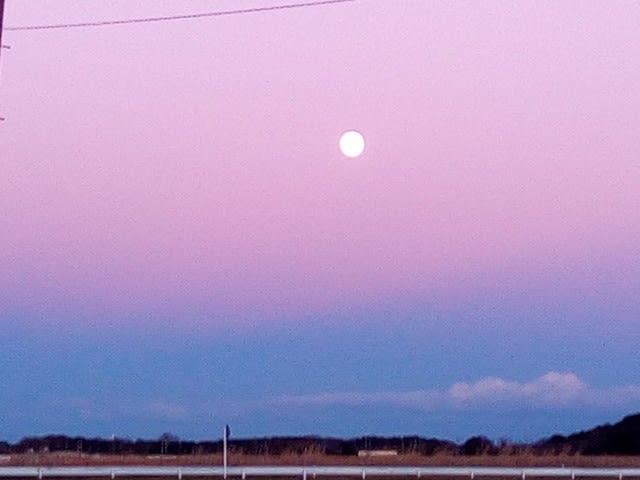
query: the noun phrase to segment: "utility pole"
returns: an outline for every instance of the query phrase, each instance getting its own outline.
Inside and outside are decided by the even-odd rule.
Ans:
[[[5,0],[0,0],[0,53],[2,49],[1,44],[2,46],[2,41],[3,21],[3,17]]]
[[[228,467],[227,446],[228,442],[228,438],[230,434],[230,430],[229,425],[225,425],[223,436],[223,474],[224,480],[227,480]]]
[[[0,58],[3,47],[2,43],[3,21],[5,0],[0,0]],[[3,116],[1,114],[0,116],[0,121],[1,121],[5,120]],[[0,68],[1,66],[1,61],[0,63]]]

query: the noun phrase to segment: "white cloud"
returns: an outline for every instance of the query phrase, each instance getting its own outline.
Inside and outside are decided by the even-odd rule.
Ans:
[[[298,395],[290,394],[260,400],[240,401],[215,401],[182,405],[161,399],[138,402],[97,402],[84,398],[71,398],[65,406],[71,407],[80,418],[107,418],[130,417],[159,420],[176,421],[208,417],[213,412],[226,420],[257,410],[328,408],[337,406],[354,407],[379,407],[410,409],[418,411],[470,411],[477,410],[501,412],[524,407],[528,409],[549,409],[582,408],[587,409],[636,408],[640,403],[640,386],[633,385],[599,388],[590,385],[573,373],[549,372],[539,377],[523,382],[495,377],[482,378],[474,382],[458,382],[445,389],[399,391],[359,392],[355,391],[337,392],[325,392]]]
[[[425,390],[398,392],[338,392],[298,395],[286,395],[273,398],[267,403],[272,406],[307,407],[346,406],[359,406],[387,405],[424,410],[494,408],[502,409],[523,406],[538,408],[556,408],[581,407],[604,408],[638,404],[640,400],[640,386],[627,386],[598,389],[589,385],[573,373],[551,372],[527,382],[521,382],[494,377],[487,377],[472,383],[460,382],[453,384],[448,390]]]
[[[363,406],[371,404],[392,404],[400,406],[411,407],[419,406],[424,407],[435,407],[440,401],[438,392],[422,391],[414,391],[412,392],[374,392],[370,393],[360,392],[344,392],[326,393],[302,395],[285,395],[273,398],[270,403],[276,405],[280,405],[284,404],[292,406],[324,406],[333,405],[356,406]]]
[[[529,382],[523,383],[490,377],[471,384],[465,383],[458,383],[452,386],[448,393],[452,401],[462,405],[470,405],[480,403],[496,403],[523,402],[554,407],[567,406],[580,402],[589,396],[591,392],[586,384],[573,373],[566,373],[550,372]]]
[[[52,408],[69,408],[79,417],[85,419],[100,419],[104,420],[124,417],[167,420],[184,420],[188,418],[190,412],[186,406],[166,401],[161,399],[157,400],[137,402],[122,400],[116,400],[106,401],[103,399],[99,401],[83,397],[73,397],[64,402],[60,401],[50,403]]]

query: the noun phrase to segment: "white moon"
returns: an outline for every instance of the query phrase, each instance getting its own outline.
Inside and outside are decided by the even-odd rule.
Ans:
[[[346,156],[350,158],[355,158],[359,156],[364,152],[365,146],[365,141],[363,135],[357,131],[351,130],[353,131],[348,131],[342,134],[339,143],[339,147],[342,153]]]

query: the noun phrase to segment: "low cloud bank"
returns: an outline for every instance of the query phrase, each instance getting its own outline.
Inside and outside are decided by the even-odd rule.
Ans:
[[[600,389],[590,386],[573,373],[550,372],[542,376],[527,382],[520,382],[494,377],[487,377],[472,383],[460,382],[453,384],[448,390],[423,390],[399,392],[338,392],[298,395],[285,395],[273,398],[268,403],[272,405],[298,407],[353,406],[389,405],[424,410],[490,408],[515,408],[523,406],[545,408],[573,408],[577,407],[608,408],[636,404],[640,399],[640,386],[633,385]]]
[[[499,414],[520,409],[545,411],[566,409],[605,410],[636,410],[640,400],[640,386],[632,385],[604,388],[597,388],[590,385],[573,373],[549,372],[530,381],[522,382],[495,377],[486,377],[473,382],[458,382],[445,389],[401,391],[360,392],[356,391],[324,392],[298,395],[288,394],[248,401],[228,400],[213,400],[209,402],[175,402],[157,398],[149,401],[96,401],[85,398],[73,398],[64,403],[55,402],[55,408],[71,408],[79,418],[90,419],[136,418],[151,421],[186,422],[209,417],[212,411],[225,418],[237,418],[257,412],[339,407],[385,407],[426,412],[451,411],[483,411]]]

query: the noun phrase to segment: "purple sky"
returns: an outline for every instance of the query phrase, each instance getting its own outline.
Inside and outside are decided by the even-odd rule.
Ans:
[[[414,433],[456,438],[475,433],[529,438],[582,427],[640,409],[640,136],[640,4],[636,1],[498,2],[358,0],[340,5],[173,22],[31,32],[5,31],[0,92],[0,159],[0,359],[4,373],[0,412],[15,420],[5,427],[7,438],[50,431],[102,435],[158,435],[167,429],[187,438],[217,436],[201,424],[214,411],[214,422],[234,421],[239,435],[298,433],[357,435],[368,433]],[[5,27],[181,14],[279,4],[262,0],[190,1],[6,0]],[[356,160],[343,158],[337,146],[341,132],[359,129],[367,139],[366,153]]]

